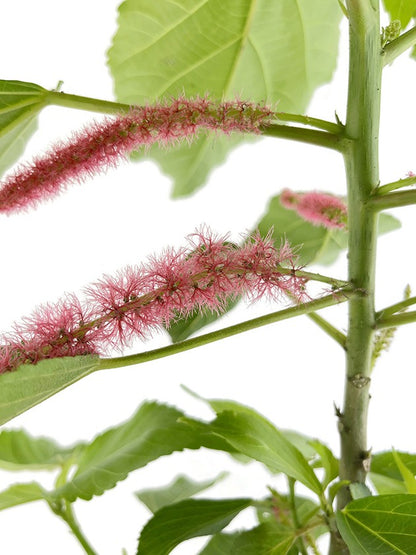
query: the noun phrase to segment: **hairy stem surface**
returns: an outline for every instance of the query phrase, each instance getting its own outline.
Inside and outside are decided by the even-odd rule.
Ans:
[[[377,213],[366,206],[379,182],[378,157],[378,141],[380,106],[380,93],[382,64],[378,0],[348,0],[347,5],[349,17],[350,57],[346,134],[351,143],[344,155],[348,187],[349,243],[349,280],[354,287],[362,291],[362,295],[349,301],[349,322],[347,338],[347,362],[343,410],[339,417],[339,429],[341,442],[340,479],[364,484],[369,467],[369,454],[367,444],[367,424],[373,336],[375,322],[374,295]],[[330,554],[346,554],[350,552],[345,544],[333,535]],[[338,495],[338,509],[342,509],[351,499],[350,490],[345,486]]]

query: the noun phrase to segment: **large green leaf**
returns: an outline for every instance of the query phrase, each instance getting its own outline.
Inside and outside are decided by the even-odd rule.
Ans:
[[[355,555],[382,554],[389,554],[398,553],[404,555],[409,555],[416,552],[416,495],[407,494],[403,495],[386,495],[374,497],[366,497],[349,503],[342,511],[337,513],[336,518],[339,530],[350,551]]]
[[[41,437],[37,438],[31,436],[23,430],[5,430],[0,433],[0,467],[12,470],[21,470],[32,469],[30,470],[51,469],[61,466],[64,461],[72,454],[73,449],[64,448],[60,446],[51,439]]]
[[[29,483],[15,484],[11,486],[6,490],[0,492],[0,511],[14,506],[47,498],[47,493],[41,486],[41,485],[35,482],[31,482]]]
[[[198,500],[190,499],[160,509],[145,526],[140,535],[137,555],[167,555],[178,545],[188,539],[196,537],[215,534],[219,532],[226,526],[243,510],[252,504],[252,499],[238,499],[214,500],[202,499]]]
[[[135,104],[178,95],[192,96],[209,94],[216,99],[239,97],[253,101],[278,102],[280,111],[303,112],[316,88],[330,79],[335,68],[341,11],[337,3],[332,0],[239,0],[186,0],[149,2],[145,0],[125,0],[119,8],[118,29],[109,52],[109,65],[114,78],[116,94],[120,101]],[[174,196],[188,195],[203,184],[211,168],[223,160],[227,152],[240,139],[203,136],[191,146],[181,146],[168,153],[152,148],[151,154],[176,181]]]
[[[227,473],[222,473],[214,479],[198,482],[192,480],[185,476],[178,476],[174,482],[165,487],[143,490],[135,493],[138,499],[148,507],[153,513],[165,506],[170,505],[189,498],[196,494],[201,492],[213,486],[225,477]]]
[[[77,356],[44,360],[35,365],[22,365],[17,370],[0,375],[0,424],[3,424],[11,419],[43,401],[96,370],[99,358],[95,356]]]
[[[27,141],[37,128],[37,114],[46,104],[46,99],[47,91],[38,85],[31,83],[15,81],[0,80],[0,176],[13,164],[14,164],[23,152]]]
[[[411,18],[416,15],[416,5],[414,0],[383,0],[383,3],[386,10],[389,13],[391,20],[399,20],[401,24],[402,29],[405,29],[409,23]]]
[[[185,449],[197,449],[203,445],[203,431],[177,421],[184,417],[183,413],[174,408],[154,402],[146,402],[139,409],[128,421],[109,430],[98,436],[92,443],[85,447],[79,459],[77,467],[70,481],[54,492],[58,496],[63,496],[72,502],[77,498],[89,499],[95,495],[101,495],[104,491],[114,487],[116,483],[126,478],[129,472],[144,466],[151,461],[168,454]]]

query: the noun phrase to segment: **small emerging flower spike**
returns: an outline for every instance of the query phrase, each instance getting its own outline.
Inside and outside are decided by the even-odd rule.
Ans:
[[[308,298],[305,292],[305,279],[297,277],[295,271],[295,257],[289,245],[285,242],[280,249],[275,247],[270,234],[263,239],[258,232],[247,238],[240,247],[232,243],[225,237],[217,237],[206,228],[188,237],[188,246],[178,250],[170,249],[165,251],[162,256],[150,258],[147,263],[136,267],[128,266],[114,276],[107,276],[86,288],[84,303],[74,295],[67,295],[56,303],[42,306],[32,315],[14,326],[14,331],[0,338],[0,373],[14,369],[25,363],[35,363],[43,359],[88,354],[106,354],[111,348],[121,349],[137,337],[144,338],[153,331],[191,313],[196,309],[220,312],[225,309],[227,300],[242,295],[255,299],[267,295],[278,299],[284,292],[299,301]]]
[[[155,143],[166,146],[184,139],[192,140],[200,130],[221,132],[227,134],[234,132],[259,134],[261,126],[270,121],[273,112],[265,106],[239,101],[216,103],[205,98],[187,99],[183,97],[174,100],[169,104],[158,104],[140,107],[133,107],[130,112],[108,119],[101,123],[93,123],[64,143],[55,145],[45,156],[34,159],[32,163],[22,165],[0,184],[0,212],[11,213],[35,206],[41,201],[52,197],[64,190],[69,182],[78,181],[114,166],[134,150],[140,147],[148,147]]]
[[[301,218],[315,225],[322,226],[335,229],[346,228],[347,224],[347,206],[341,198],[325,193],[318,192],[296,193],[288,189],[284,189],[280,196],[280,202],[285,208],[296,211]]]

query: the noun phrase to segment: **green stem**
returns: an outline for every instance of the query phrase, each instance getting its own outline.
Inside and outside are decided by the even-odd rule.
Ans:
[[[387,209],[401,207],[409,205],[416,204],[416,190],[411,190],[407,191],[403,191],[381,195],[376,194],[371,197],[368,202],[368,207],[378,211],[386,210]]]
[[[366,294],[352,298],[349,303],[349,320],[347,340],[347,362],[343,409],[339,419],[339,427],[341,443],[340,480],[364,483],[368,472],[369,458],[367,443],[367,422],[373,338],[375,319],[374,301],[377,212],[368,209],[367,204],[379,182],[378,157],[378,142],[380,107],[381,69],[382,71],[378,0],[347,0],[349,18],[350,56],[346,135],[352,142],[344,155],[348,188],[349,242],[349,281]],[[348,554],[348,549],[343,541],[332,537],[330,554]],[[342,509],[352,498],[346,486],[338,494],[338,508]]]
[[[381,329],[386,328],[395,327],[416,322],[416,311],[411,311],[401,314],[396,314],[389,316],[380,318],[375,325],[375,329]]]
[[[126,112],[131,109],[131,105],[87,97],[54,91],[48,91],[46,98],[47,103],[51,105],[55,105],[75,109],[85,110],[87,111],[108,114],[116,114],[122,112]]]
[[[92,547],[84,535],[77,520],[73,511],[70,503],[66,501],[61,500],[58,502],[50,505],[52,510],[56,514],[65,521],[71,530],[74,535],[77,539],[87,555],[99,555]]]
[[[402,188],[416,184],[416,176],[412,176],[410,177],[404,178],[397,181],[386,184],[377,188],[376,195],[382,195],[398,189]]]
[[[295,483],[295,479],[288,477],[289,493],[290,505],[292,516],[293,524],[296,530],[299,531],[301,527],[298,515],[296,506]],[[298,551],[303,555],[308,555],[307,550],[304,543],[303,539],[300,535],[296,542]]]
[[[256,318],[216,331],[164,347],[128,356],[104,359],[99,360],[96,370],[115,368],[143,363],[162,358],[208,344],[246,331],[305,314],[344,302],[356,294],[351,288],[345,288],[334,294],[330,294],[321,298]]]
[[[329,132],[335,134],[340,134],[344,132],[344,127],[340,123],[336,123],[308,116],[281,112],[277,112],[274,114],[276,119],[282,121],[299,123]]]
[[[346,338],[345,334],[340,331],[325,319],[319,315],[314,313],[311,313],[306,316],[315,323],[333,339],[345,350],[346,348]]]
[[[416,27],[413,28],[401,35],[396,39],[386,45],[384,49],[383,61],[383,65],[387,65],[392,63],[397,57],[416,44]]]
[[[416,304],[416,296],[410,297],[399,302],[389,306],[381,310],[376,313],[376,320],[378,321],[383,319],[388,316],[390,316],[402,311],[408,307]]]
[[[340,152],[344,152],[348,144],[348,140],[341,135],[318,130],[308,129],[299,127],[275,124],[264,126],[261,127],[261,131],[264,136],[287,139],[323,147],[332,149]]]
[[[299,278],[303,278],[307,280],[315,281],[331,285],[332,288],[337,289],[345,287],[350,285],[348,281],[340,280],[339,279],[317,273],[310,272],[278,266],[276,269],[280,273],[284,275],[293,275]]]

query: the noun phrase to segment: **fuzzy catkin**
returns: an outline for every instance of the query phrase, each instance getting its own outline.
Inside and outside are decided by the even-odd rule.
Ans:
[[[0,337],[0,373],[14,369],[25,363],[35,363],[43,359],[88,354],[106,355],[113,348],[121,349],[137,337],[144,338],[152,332],[190,314],[195,310],[220,312],[225,309],[228,299],[242,295],[254,299],[266,296],[278,299],[284,292],[299,301],[306,299],[305,280],[296,276],[295,269],[296,258],[287,242],[276,248],[270,234],[263,239],[258,232],[249,236],[240,247],[232,243],[225,237],[217,237],[205,228],[188,237],[188,245],[181,249],[168,249],[160,257],[153,257],[140,266],[127,266],[114,276],[106,276],[86,288],[82,303],[74,294],[68,294],[56,303],[42,305],[30,316],[15,324],[13,332]],[[294,271],[284,272],[284,267]]]
[[[340,198],[330,194],[315,191],[303,193],[297,193],[289,189],[285,189],[281,192],[280,199],[281,204],[287,209],[296,211],[301,218],[317,226],[323,226],[329,229],[337,229],[346,228],[347,224],[347,207],[344,201]]]
[[[35,158],[31,164],[24,164],[20,166],[0,183],[0,212],[8,214],[31,208],[65,190],[70,182],[82,182],[86,177],[94,175],[115,166],[131,152],[141,147],[148,147],[156,143],[162,146],[168,146],[182,140],[191,141],[201,130],[218,132],[229,134],[233,132],[258,134],[261,126],[269,122],[273,113],[268,107],[236,100],[222,103],[217,103],[205,98],[189,99],[182,97],[171,102],[132,108],[129,112],[100,122],[95,122],[75,134],[67,141],[56,145],[44,156]]]

